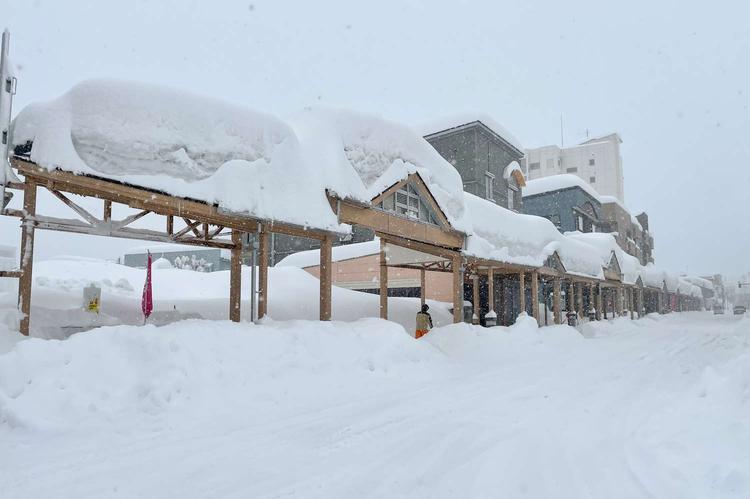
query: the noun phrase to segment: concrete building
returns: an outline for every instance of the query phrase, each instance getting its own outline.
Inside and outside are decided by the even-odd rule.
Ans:
[[[602,219],[602,206],[598,195],[594,189],[579,177],[567,174],[528,181],[523,190],[523,213],[544,217],[548,219],[562,232],[579,231],[584,233],[601,231]]]
[[[521,189],[526,183],[520,165],[524,155],[523,147],[509,132],[487,115],[472,115],[446,118],[422,127],[423,136],[461,175],[465,191],[519,213],[523,203]]]
[[[625,252],[638,258],[642,266],[654,262],[653,252],[654,242],[648,226],[648,215],[644,212],[634,217],[619,200],[611,196],[599,196],[602,204],[602,216],[601,231],[612,233],[618,244]]]
[[[594,187],[599,194],[612,196],[625,203],[623,164],[620,150],[621,138],[616,132],[605,136],[590,139],[578,145],[566,148],[550,145],[537,148],[526,149],[526,156],[523,165],[523,172],[527,180],[532,180],[553,175],[566,174],[576,175]]]

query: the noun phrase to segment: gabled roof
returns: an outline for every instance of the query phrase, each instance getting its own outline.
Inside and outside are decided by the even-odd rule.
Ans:
[[[579,188],[585,192],[597,202],[601,204],[601,197],[592,186],[576,175],[568,174],[562,174],[549,176],[527,181],[523,191],[523,196],[528,197],[573,188]]]

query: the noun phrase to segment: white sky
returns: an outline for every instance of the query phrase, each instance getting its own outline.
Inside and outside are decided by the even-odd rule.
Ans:
[[[212,95],[282,116],[309,105],[355,108],[413,124],[459,111],[481,110],[497,118],[528,147],[560,142],[559,115],[564,114],[566,145],[584,140],[587,128],[593,136],[618,131],[623,138],[626,204],[634,211],[647,210],[655,240],[657,263],[674,271],[739,273],[750,269],[750,201],[750,120],[747,112],[750,101],[750,4],[743,2],[550,2],[382,1],[368,3],[347,1],[147,2],[19,1],[0,0],[0,19],[13,32],[12,56],[20,68],[16,112],[29,102],[54,98],[81,80],[93,77],[117,77],[165,84]],[[112,257],[135,242],[40,232],[36,249],[39,259],[59,254]],[[18,238],[17,219],[0,220],[0,244],[15,244]]]

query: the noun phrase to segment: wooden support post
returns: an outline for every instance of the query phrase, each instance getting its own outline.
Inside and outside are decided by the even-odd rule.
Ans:
[[[577,303],[577,312],[580,320],[584,317],[583,297],[583,284],[579,283],[576,287],[574,283],[572,285],[576,291]]]
[[[622,316],[622,309],[623,311],[622,302],[622,289],[619,285],[615,290],[613,298],[614,298],[613,311],[613,317],[618,317]]]
[[[459,323],[463,321],[463,276],[462,259],[460,255],[455,255],[452,260],[453,288],[453,319],[454,323]]]
[[[268,232],[261,230],[259,237],[258,262],[259,277],[258,278],[259,283],[258,306],[258,318],[260,319],[267,315],[268,311],[268,284],[269,240]]]
[[[519,305],[520,313],[526,313],[525,285],[525,273],[520,271],[519,276]]]
[[[537,321],[538,324],[540,319],[539,306],[539,284],[538,273],[535,271],[531,273],[531,288],[532,310],[532,315]]]
[[[494,270],[491,266],[488,270],[488,307],[489,309],[488,313],[494,311],[495,302],[494,283]]]
[[[638,318],[640,319],[644,314],[645,309],[644,300],[644,292],[642,288],[639,288],[638,293]]]
[[[330,321],[332,314],[332,253],[333,237],[327,236],[321,241],[320,256],[320,321]]]
[[[385,240],[381,238],[380,241],[380,287],[380,318],[384,319],[388,319],[388,274],[386,250],[386,244]]]
[[[166,230],[168,235],[170,235],[170,236],[174,234],[174,219],[173,215],[167,215],[166,220]]]
[[[237,230],[232,230],[232,242],[234,246],[231,250],[230,273],[230,290],[229,317],[232,322],[240,322],[241,318],[241,275],[242,253],[242,243],[241,232]]]
[[[426,304],[426,271],[423,267],[420,271],[420,301],[422,306]]]
[[[33,222],[27,219],[30,217],[34,217],[36,213],[36,206],[37,184],[32,180],[26,178],[24,189],[22,229],[20,256],[20,265],[21,275],[19,279],[18,298],[18,307],[22,315],[20,322],[20,332],[24,335],[28,336],[30,331],[30,323],[33,261],[34,235],[35,228]]]
[[[635,319],[635,292],[636,292],[634,288],[630,288],[628,291],[628,306],[630,313],[630,319],[633,320]]]
[[[473,301],[473,310],[472,323],[476,325],[480,323],[479,317],[480,309],[480,305],[479,298],[480,300],[479,287],[479,275],[472,275]]]
[[[600,284],[596,288],[596,303],[595,307],[596,311],[596,320],[602,320],[602,294],[603,290]]]
[[[109,200],[104,200],[103,219],[106,222],[111,221],[112,215],[112,202]]]
[[[555,324],[561,324],[561,281],[558,277],[553,280],[553,319]]]

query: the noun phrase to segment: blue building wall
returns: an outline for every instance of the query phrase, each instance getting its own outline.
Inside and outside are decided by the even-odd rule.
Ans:
[[[598,200],[579,187],[572,187],[564,189],[523,197],[523,213],[549,218],[556,225],[561,232],[565,232],[578,230],[576,221],[577,215],[582,214],[590,223],[595,225],[601,222],[601,205]],[[591,232],[591,227],[587,223],[584,232]]]

